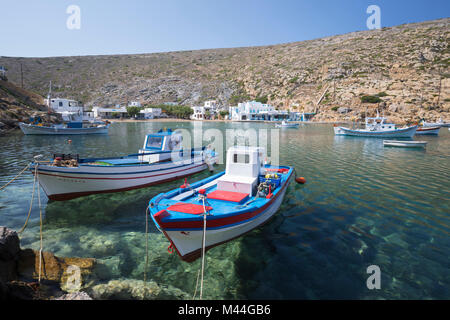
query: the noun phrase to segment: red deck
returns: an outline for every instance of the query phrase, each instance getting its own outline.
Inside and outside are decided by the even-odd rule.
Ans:
[[[184,203],[180,202],[173,205],[167,208],[167,210],[191,214],[200,214],[204,213],[204,210],[203,205],[194,204],[188,203]],[[207,211],[212,210],[212,207],[207,206],[205,207]]]
[[[247,193],[243,193],[227,191],[217,190],[213,192],[212,192],[207,195],[207,198],[211,199],[229,201],[234,202],[238,202],[238,203],[242,201],[250,195]]]

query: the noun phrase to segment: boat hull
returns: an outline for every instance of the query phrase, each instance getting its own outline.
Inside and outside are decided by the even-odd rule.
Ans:
[[[383,143],[384,146],[394,147],[413,148],[422,148],[426,147],[427,142],[425,141],[404,141],[384,140]]]
[[[237,215],[233,217],[234,221],[239,221],[221,226],[208,227],[208,222],[212,224],[212,221],[207,221],[205,243],[205,251],[218,245],[228,242],[245,234],[260,226],[269,220],[279,209],[283,201],[287,188],[291,181],[293,173],[291,174],[282,187],[282,190],[269,202],[265,206],[254,211],[246,214],[252,217],[248,219],[240,222],[241,216]],[[198,228],[194,229],[190,228],[165,228],[158,215],[153,215],[160,229],[171,243],[173,247],[183,261],[192,262],[201,256],[203,233],[203,228]]]
[[[92,194],[117,192],[130,190],[149,186],[174,180],[197,173],[206,169],[208,166],[205,161],[192,161],[175,164],[171,162],[160,164],[129,166],[86,166],[82,165],[77,167],[55,167],[43,164],[39,164],[37,169],[39,182],[49,199],[59,201],[72,199]]]
[[[441,127],[440,126],[438,127],[426,127],[418,128],[415,134],[418,135],[438,135],[439,131]]]
[[[393,130],[379,131],[361,130],[363,129],[355,130],[343,127],[334,127],[335,136],[336,135],[351,136],[362,137],[385,138],[411,138],[416,132],[418,126],[414,126],[406,128]]]
[[[70,135],[93,134],[108,134],[109,125],[96,127],[80,128],[65,128],[51,127],[31,125],[31,124],[20,123],[19,125],[22,131],[26,135]]]

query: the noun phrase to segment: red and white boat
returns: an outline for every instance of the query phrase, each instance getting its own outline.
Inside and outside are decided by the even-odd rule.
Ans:
[[[294,168],[287,166],[273,166],[264,164],[265,154],[265,148],[247,147],[231,147],[227,153],[226,171],[220,173],[190,185],[186,183],[179,188],[169,192],[160,194],[149,201],[149,212],[158,229],[163,232],[170,242],[169,250],[174,250],[178,253],[182,260],[190,262],[201,256],[202,250],[206,250],[236,238],[256,228],[267,221],[277,212],[281,205],[291,179],[294,175]]]
[[[170,131],[162,131],[146,136],[144,147],[136,154],[113,158],[93,158],[79,159],[77,155],[54,155],[53,161],[37,161],[31,164],[30,170],[34,173],[37,169],[38,180],[49,199],[54,200],[67,200],[91,194],[117,192],[140,188],[181,178],[197,173],[209,167],[211,169],[216,160],[214,152],[203,148],[198,150],[180,150],[181,135]]]
[[[415,134],[418,135],[438,135],[441,126],[425,126],[421,127],[418,127]]]

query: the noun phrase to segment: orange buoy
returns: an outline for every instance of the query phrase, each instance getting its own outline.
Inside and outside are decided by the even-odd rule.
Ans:
[[[303,177],[299,177],[295,178],[295,181],[300,184],[304,184],[306,183],[306,179]]]

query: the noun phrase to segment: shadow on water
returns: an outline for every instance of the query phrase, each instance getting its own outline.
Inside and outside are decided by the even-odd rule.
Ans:
[[[373,262],[380,239],[370,234],[370,230],[357,228],[354,224],[355,218],[361,213],[356,211],[345,212],[329,207],[316,206],[306,208],[292,196],[293,191],[291,187],[281,208],[269,222],[242,238],[241,245],[241,253],[236,260],[235,265],[241,285],[239,290],[242,295],[249,299],[358,299],[369,293],[365,283],[368,276],[365,269]]]

